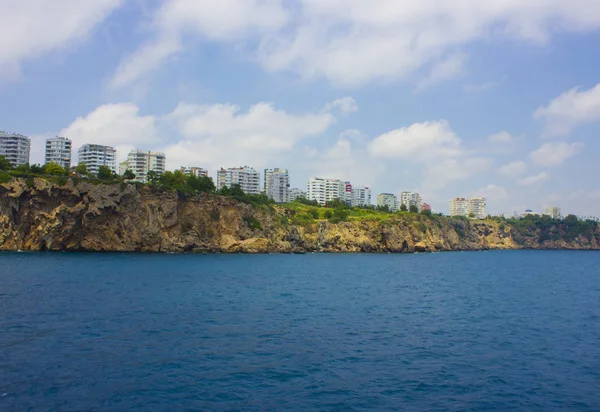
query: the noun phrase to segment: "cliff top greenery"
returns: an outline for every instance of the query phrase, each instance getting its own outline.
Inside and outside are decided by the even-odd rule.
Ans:
[[[164,191],[174,190],[182,197],[197,195],[201,193],[209,193],[233,198],[239,201],[259,207],[274,208],[276,204],[264,194],[245,194],[239,185],[234,185],[217,190],[211,177],[187,175],[179,170],[160,174],[150,171],[147,176],[148,184],[135,181],[136,175],[128,169],[121,176],[114,173],[107,167],[101,166],[97,174],[90,174],[82,162],[70,170],[66,170],[58,164],[52,162],[42,166],[25,164],[15,168],[4,157],[0,155],[0,183],[6,183],[15,178],[24,178],[30,187],[33,183],[33,178],[42,178],[62,186],[70,179],[76,184],[84,181],[94,184],[134,184],[138,186],[148,186],[151,190]],[[477,223],[478,219],[469,219],[465,217],[447,217],[440,214],[433,214],[429,211],[418,212],[414,207],[409,210],[404,208],[394,213],[386,207],[365,206],[350,207],[340,200],[334,200],[323,206],[314,201],[299,197],[296,201],[276,206],[286,212],[284,218],[288,223],[305,224],[320,220],[326,220],[333,223],[352,220],[385,222],[390,221],[403,221],[418,225],[421,230],[426,231],[428,221],[444,221],[454,226],[460,233],[469,222]],[[581,221],[575,215],[569,215],[563,219],[555,219],[545,215],[529,215],[522,218],[489,217],[483,220],[487,222],[496,222],[501,228],[511,226],[520,236],[529,237],[541,232],[544,240],[556,240],[562,238],[572,240],[579,236],[598,236],[598,222],[590,220]]]

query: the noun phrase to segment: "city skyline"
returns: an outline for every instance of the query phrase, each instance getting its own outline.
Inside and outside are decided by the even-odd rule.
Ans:
[[[35,0],[0,6],[0,15],[12,15],[0,45],[0,130],[19,132],[31,138],[31,163],[44,163],[44,140],[60,135],[72,140],[73,156],[85,142],[116,147],[119,164],[134,149],[165,153],[168,171],[191,165],[208,169],[215,182],[217,169],[248,164],[260,171],[274,166],[289,169],[291,186],[305,191],[305,182],[316,175],[350,181],[357,186],[368,186],[373,194],[417,192],[436,209],[447,214],[450,198],[485,196],[490,214],[529,210],[542,211],[554,206],[581,216],[600,216],[600,186],[594,177],[600,172],[596,154],[600,148],[600,86],[595,49],[600,41],[600,5],[581,0],[569,2],[550,0],[533,9],[524,3],[500,0],[497,7],[473,0],[458,4],[450,2],[433,8],[424,3],[381,0],[376,2],[327,0],[322,2],[230,1],[221,3],[179,0],[148,2],[99,0],[85,6],[66,0],[53,4]],[[45,18],[54,8],[65,12]],[[430,43],[413,42],[426,37]]]

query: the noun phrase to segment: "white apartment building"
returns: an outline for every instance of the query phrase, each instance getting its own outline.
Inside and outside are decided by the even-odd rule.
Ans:
[[[180,171],[189,176],[204,177],[208,177],[208,171],[205,169],[198,167],[192,167],[180,166]]]
[[[113,173],[117,173],[116,154],[116,149],[110,146],[91,144],[85,144],[78,150],[79,162],[85,164],[89,173],[97,174],[100,166],[107,166]]]
[[[550,207],[546,208],[545,214],[549,216],[553,219],[560,219],[562,216],[561,209],[562,208],[558,207],[553,206],[555,207]]]
[[[0,156],[4,156],[9,161],[14,168],[29,162],[31,142],[29,138],[21,134],[11,133],[0,131]]]
[[[390,211],[395,212],[398,210],[398,200],[396,195],[389,193],[382,193],[377,196],[377,206],[380,207],[387,207]]]
[[[486,210],[486,199],[481,197],[475,197],[471,198],[456,198],[451,200],[450,205],[450,216],[457,216],[474,217],[480,219],[487,217]]]
[[[287,169],[276,168],[272,169],[264,169],[264,193],[271,199],[278,203],[285,203],[289,202],[289,174]]]
[[[352,188],[352,199],[351,206],[353,207],[368,206],[372,206],[371,199],[371,189],[367,187],[356,186]]]
[[[45,164],[53,162],[58,164],[64,168],[65,170],[69,170],[71,166],[71,161],[72,143],[69,139],[62,137],[56,136],[58,137],[46,139],[45,154]]]
[[[400,206],[404,205],[408,211],[412,206],[416,207],[420,213],[422,206],[422,200],[420,194],[416,192],[405,191],[400,194],[399,200]]]
[[[289,196],[288,194],[289,201],[293,201],[299,198],[307,198],[307,194],[306,192],[301,190],[298,188],[293,188],[289,190]]]
[[[149,171],[154,171],[159,175],[165,172],[166,164],[166,157],[164,153],[160,152],[142,151],[144,150],[133,150],[128,154],[127,163],[127,169],[134,173],[136,177],[134,180],[141,182],[147,182],[147,175]]]
[[[345,201],[346,185],[348,183],[337,179],[328,179],[316,177],[309,179],[307,186],[307,199],[316,201],[320,204],[323,205],[330,201],[337,199]]]
[[[230,187],[237,183],[246,194],[260,194],[260,174],[254,168],[247,166],[230,168],[226,169],[222,168],[217,172],[217,189],[220,189],[224,187]]]

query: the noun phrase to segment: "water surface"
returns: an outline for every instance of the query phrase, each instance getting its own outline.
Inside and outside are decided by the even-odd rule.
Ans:
[[[541,410],[600,411],[600,252],[512,251],[402,255],[376,254],[240,255],[184,255],[17,253],[0,254],[0,411],[247,410],[357,410]]]

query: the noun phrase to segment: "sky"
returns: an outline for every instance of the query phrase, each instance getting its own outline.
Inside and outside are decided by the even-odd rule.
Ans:
[[[486,196],[489,213],[540,212],[551,205],[581,216],[600,216],[600,47],[600,2],[596,0],[457,0],[445,2],[434,0],[100,0],[0,0],[0,130],[22,133],[32,138],[32,163],[43,163],[44,138],[60,135],[72,139],[75,150],[84,143],[115,145],[120,161],[134,148],[166,152],[169,170],[183,165],[205,167],[214,178],[217,168],[249,165],[259,169],[280,167],[289,169],[292,187],[305,188],[308,177],[338,178],[371,188],[373,195],[417,190],[436,212],[447,213],[451,197]]]

